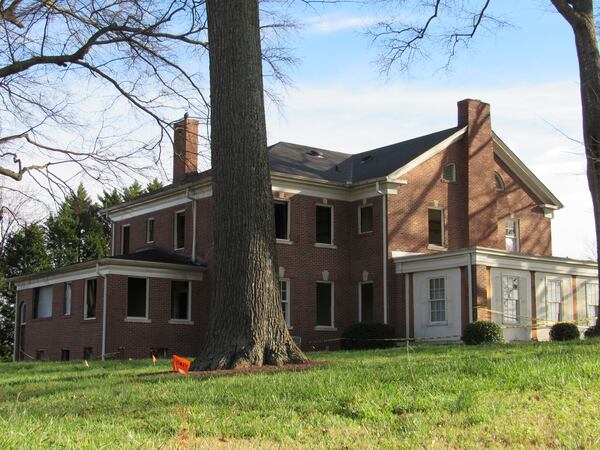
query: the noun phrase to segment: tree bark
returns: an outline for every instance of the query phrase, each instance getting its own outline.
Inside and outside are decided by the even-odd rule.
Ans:
[[[258,0],[208,0],[206,5],[208,22],[211,101],[211,140],[214,213],[214,260],[213,293],[208,331],[202,350],[192,365],[192,370],[210,370],[268,364],[275,365],[304,362],[306,358],[291,338],[284,320],[281,307],[276,258],[273,200],[267,152],[258,4]]]
[[[578,57],[583,126],[583,134],[587,164],[587,172],[588,184],[592,199],[595,223],[597,254],[600,258],[600,60],[592,0],[552,0],[552,3],[573,29]],[[600,311],[598,323],[600,323]]]

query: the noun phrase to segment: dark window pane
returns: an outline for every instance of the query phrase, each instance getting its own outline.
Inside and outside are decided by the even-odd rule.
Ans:
[[[288,232],[288,202],[276,201],[274,203],[275,224],[276,232],[276,239],[289,239]]]
[[[86,297],[86,318],[95,318],[96,296],[96,289],[97,283],[96,279],[86,280],[86,290],[87,288]]]
[[[331,228],[332,220],[332,208],[324,206],[316,206],[316,242],[320,243],[331,244],[332,242],[332,232]]]
[[[128,296],[127,317],[147,317],[146,307],[147,285],[147,280],[143,278],[128,278]]]
[[[331,289],[332,285],[329,283],[317,283],[317,326],[332,326],[332,322],[331,307],[332,302]]]
[[[362,283],[361,286],[361,322],[373,322],[373,283]]]
[[[125,254],[129,254],[130,250],[130,227],[125,225],[122,229],[122,253]]]
[[[188,317],[188,305],[189,295],[188,291],[189,283],[186,281],[172,281],[171,288],[171,319],[187,320],[191,318]]]
[[[428,209],[429,235],[429,244],[440,246],[443,246],[442,229],[442,209]]]
[[[91,347],[84,347],[83,355],[83,359],[86,360],[91,360],[93,357],[93,348]]]
[[[62,349],[61,352],[61,361],[69,361],[70,359],[70,350],[66,349]]]
[[[148,219],[147,224],[147,242],[153,242],[154,240],[154,219]]]
[[[184,248],[185,244],[185,214],[186,213],[182,212],[177,214],[176,219],[176,248],[181,249],[179,248]]]
[[[363,233],[373,231],[373,206],[364,206],[360,208],[360,232]]]

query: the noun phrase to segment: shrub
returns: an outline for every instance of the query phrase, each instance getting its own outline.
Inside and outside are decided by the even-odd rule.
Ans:
[[[488,321],[476,321],[466,325],[461,338],[466,345],[477,345],[485,343],[499,343],[503,341],[503,335],[501,327],[496,323]]]
[[[580,337],[580,332],[576,324],[567,322],[560,322],[553,325],[550,330],[550,339],[553,341],[565,341],[579,339]]]
[[[346,350],[361,349],[389,348],[395,346],[395,341],[385,339],[393,339],[395,335],[394,327],[380,323],[363,323],[352,324],[344,330],[342,334],[341,348]]]
[[[600,327],[598,323],[594,326],[591,326],[585,330],[584,334],[585,338],[589,338],[596,337],[600,336]]]

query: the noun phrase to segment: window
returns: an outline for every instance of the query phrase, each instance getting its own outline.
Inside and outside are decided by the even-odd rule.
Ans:
[[[91,347],[84,347],[83,354],[83,359],[86,360],[91,360],[93,357],[93,348]]]
[[[274,203],[275,227],[276,231],[276,239],[289,240],[289,202],[287,201],[276,200]]]
[[[500,191],[504,191],[505,189],[505,184],[503,180],[503,179],[499,173],[495,172],[495,182],[496,190]]]
[[[429,288],[430,322],[435,323],[446,322],[446,293],[445,282],[446,280],[443,276],[442,277],[429,279]]]
[[[588,281],[585,284],[586,305],[587,317],[589,319],[596,319],[598,316],[599,301],[598,300],[598,292],[599,288],[597,283]]]
[[[36,319],[44,318],[48,318],[52,317],[52,307],[53,293],[52,286],[44,286],[46,287],[37,288],[35,289],[34,298],[33,318]]]
[[[365,205],[359,207],[359,233],[367,233],[373,231],[373,205]]]
[[[442,173],[442,179],[445,181],[451,182],[455,182],[456,180],[456,167],[454,163],[451,163],[444,166]]]
[[[334,309],[333,292],[333,284],[329,282],[317,282],[316,286],[317,290],[317,318],[316,325],[323,327],[334,327],[333,314]]]
[[[191,282],[185,281],[171,281],[171,319],[176,320],[183,320],[187,321],[191,320],[191,304],[190,300],[191,288]]]
[[[333,244],[333,207],[326,205],[316,205],[316,242],[324,244]]]
[[[88,279],[85,283],[85,291],[84,314],[84,319],[94,319],[96,316],[96,303],[97,279]]]
[[[24,302],[21,304],[20,321],[20,325],[24,326],[25,324],[26,326],[26,305]]]
[[[503,323],[519,323],[520,317],[519,281],[518,277],[504,275],[502,278],[502,293],[503,315]]]
[[[36,350],[36,360],[43,360],[44,358],[44,350]]]
[[[130,226],[128,225],[123,225],[122,228],[122,244],[121,253],[125,255],[125,254],[129,254],[130,250]]]
[[[64,315],[71,315],[72,297],[72,290],[71,283],[65,283],[64,288]]]
[[[373,322],[373,282],[364,282],[360,283],[359,300],[359,322]]]
[[[66,349],[62,349],[61,352],[61,361],[69,361],[70,359],[70,350]]]
[[[145,278],[138,278],[128,277],[128,290],[127,317],[132,318],[147,318],[147,310],[148,292],[147,288],[148,280]]]
[[[443,209],[435,208],[428,208],[428,222],[429,244],[436,246],[443,247],[444,244],[443,239]]]
[[[175,214],[175,249],[183,249],[185,245],[185,211],[180,211]]]
[[[283,315],[285,321],[288,327],[290,326],[290,281],[287,279],[280,279],[280,283],[281,303]]]
[[[562,284],[560,280],[546,280],[546,288],[547,310],[547,320],[555,322],[563,321],[562,300]]]
[[[505,226],[505,236],[506,250],[510,252],[519,252],[519,224],[517,219],[507,219]]]
[[[146,224],[146,242],[149,243],[153,243],[154,241],[154,218],[148,218]]]

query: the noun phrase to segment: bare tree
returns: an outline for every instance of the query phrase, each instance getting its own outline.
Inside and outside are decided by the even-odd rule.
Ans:
[[[416,58],[427,56],[427,47],[431,42],[442,43],[450,62],[460,47],[468,46],[469,42],[481,28],[505,25],[505,23],[492,15],[489,10],[495,0],[480,0],[466,3],[459,0],[422,0],[413,2],[398,0],[382,0],[382,2],[399,7],[405,7],[410,4],[419,6],[424,11],[422,23],[416,24],[404,24],[394,21],[384,21],[368,32],[374,42],[381,44],[382,50],[380,65],[383,72],[388,73],[396,66],[405,71]],[[595,17],[598,13],[598,5],[594,5],[593,0],[548,0],[573,30],[578,58],[582,109],[584,148],[587,162],[587,178],[592,199],[596,231],[596,255],[600,253],[600,58]],[[456,21],[449,26],[435,32],[431,31],[438,23],[449,16],[460,19],[457,26]],[[470,9],[464,5],[471,5]]]
[[[290,336],[281,311],[278,283],[274,231],[273,201],[267,150],[259,24],[258,0],[208,0],[207,5],[210,52],[210,72],[212,107],[211,138],[214,209],[214,262],[213,293],[208,332],[202,351],[193,364],[193,370],[233,368],[265,364],[278,365],[290,362],[304,362],[305,358]]]

